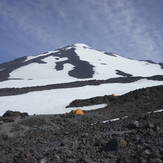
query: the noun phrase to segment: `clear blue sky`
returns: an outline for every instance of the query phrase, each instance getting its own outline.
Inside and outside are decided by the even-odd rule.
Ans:
[[[163,0],[0,0],[0,62],[11,60],[18,57],[38,54],[44,52],[75,43],[85,43],[97,49],[116,53],[127,57],[139,59],[149,59],[158,62],[163,62]]]

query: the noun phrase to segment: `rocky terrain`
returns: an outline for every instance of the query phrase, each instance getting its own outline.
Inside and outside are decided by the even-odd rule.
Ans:
[[[7,111],[0,119],[0,163],[133,163],[159,163],[163,162],[163,92],[163,86],[155,86],[157,87],[146,88],[130,92],[121,96],[110,96],[98,97],[85,100],[77,100],[69,105],[78,107],[87,104],[102,103],[105,101],[108,105],[107,107],[91,111],[87,111],[84,116],[76,115],[72,112],[58,115],[29,115],[26,113]]]

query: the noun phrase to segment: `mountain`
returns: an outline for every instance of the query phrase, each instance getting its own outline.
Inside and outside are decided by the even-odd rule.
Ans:
[[[31,114],[35,114],[62,113],[70,111],[73,108],[66,108],[70,103],[76,99],[85,99],[97,96],[111,95],[112,94],[121,95],[130,91],[140,88],[159,85],[163,85],[163,68],[162,64],[158,64],[151,61],[143,61],[126,58],[116,54],[99,51],[84,44],[73,44],[59,49],[34,56],[26,56],[7,63],[0,64],[0,103],[2,104],[0,114],[2,114],[7,110],[12,109],[22,111],[26,111]],[[94,109],[105,106],[105,104],[98,106],[86,107],[86,109]]]
[[[0,81],[11,80],[20,80],[25,83],[28,80],[32,80],[31,85],[43,85],[40,82],[46,81],[45,84],[53,83],[63,83],[75,81],[80,80],[87,80],[94,79],[98,80],[119,77],[141,76],[146,77],[156,75],[163,75],[163,70],[160,65],[150,61],[142,61],[134,60],[122,57],[116,54],[109,53],[96,50],[84,44],[76,44],[69,46],[42,54],[34,56],[23,57],[7,63],[0,64]]]

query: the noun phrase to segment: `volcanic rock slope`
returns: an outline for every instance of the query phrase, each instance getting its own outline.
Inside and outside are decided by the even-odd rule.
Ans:
[[[163,85],[163,73],[162,64],[158,64],[153,62],[129,59],[116,54],[109,53],[96,50],[84,44],[73,44],[73,45],[45,53],[34,56],[23,57],[7,63],[0,64],[0,101],[1,105],[0,114],[2,114],[7,110],[11,110],[26,111],[31,114],[54,114],[68,112],[73,108],[66,108],[69,103],[76,99],[84,99],[99,96],[110,95],[114,93],[117,95],[121,95],[130,91],[140,88],[159,85]],[[85,109],[94,109],[105,106],[105,104],[99,106],[85,107]]]

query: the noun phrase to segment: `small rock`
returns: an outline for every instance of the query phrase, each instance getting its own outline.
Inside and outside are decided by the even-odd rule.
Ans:
[[[3,122],[7,122],[6,123],[10,122],[14,122],[15,118],[11,117],[6,117],[8,118],[3,118]]]
[[[36,163],[36,159],[35,161],[31,156],[32,155],[27,155],[22,153],[18,153],[20,154],[15,155],[13,159],[13,162],[11,163]]]
[[[24,112],[22,113],[21,114],[21,118],[25,118],[25,117],[29,116],[28,113]]]
[[[107,151],[117,151],[118,149],[118,140],[116,139],[111,139],[109,142],[102,147],[102,150]]]
[[[139,157],[138,160],[138,162],[143,163],[147,163],[145,159],[141,157]]]
[[[138,135],[135,135],[135,139],[136,141],[140,141],[141,139],[142,138]]]
[[[87,133],[83,133],[82,132],[81,137],[85,138],[89,136],[89,134]]]
[[[66,159],[65,162],[68,163],[75,163],[77,162],[73,159]]]
[[[128,143],[122,138],[120,138],[119,137],[118,142],[119,147],[126,147]]]
[[[117,163],[116,159],[106,159],[105,158],[104,163]],[[92,163],[93,163],[93,162],[92,161]]]
[[[6,111],[3,115],[3,118],[10,117],[16,117],[20,116],[21,113],[16,111],[11,111],[10,110]]]
[[[80,158],[80,159],[75,162],[77,163],[93,163],[90,159],[84,158]]]
[[[40,163],[47,163],[47,159],[45,158],[44,158],[40,160]]]
[[[55,154],[54,157],[55,159],[60,160],[61,159],[59,155]]]
[[[135,129],[140,127],[140,125],[139,121],[134,121],[132,122],[127,126],[131,129]]]
[[[156,130],[157,132],[160,131],[160,127],[158,126],[156,126],[155,128],[155,132]]]
[[[3,123],[2,119],[1,121],[0,119],[0,125],[4,124]]]
[[[148,125],[149,128],[154,128],[155,127],[153,123],[149,122]]]
[[[3,141],[6,141],[8,139],[8,135],[4,134],[1,134],[0,138],[1,137]]]
[[[126,147],[128,143],[127,144],[127,140],[126,142],[123,138],[115,138],[113,139],[112,139],[106,144],[101,148],[101,150],[108,151],[116,151],[120,148],[122,148]]]
[[[150,159],[150,163],[163,163],[161,162],[163,161],[158,158],[154,159]]]
[[[130,160],[129,159],[129,158],[125,156],[119,156],[119,157],[116,161],[116,163],[130,163],[132,161]]]
[[[144,152],[145,155],[150,155],[151,153],[152,152],[148,149],[147,148]]]

